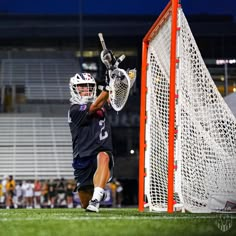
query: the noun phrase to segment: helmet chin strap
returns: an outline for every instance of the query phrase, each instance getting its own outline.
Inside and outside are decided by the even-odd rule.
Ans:
[[[86,96],[82,96],[81,101],[84,105],[84,102],[86,104],[90,102],[93,102],[94,100],[94,98]]]
[[[77,85],[75,84],[70,87],[71,92],[71,96],[70,100],[71,104],[86,104],[92,102],[96,99],[96,84],[93,88],[92,91],[87,90],[83,91],[83,87],[81,90],[77,89]],[[85,93],[84,95],[80,95],[84,93]],[[87,93],[87,95],[85,94]]]
[[[95,97],[91,98],[92,97],[86,98],[86,96],[80,98],[78,97],[72,96],[70,99],[71,104],[80,104],[78,105],[86,104],[90,102],[93,102],[95,99]]]

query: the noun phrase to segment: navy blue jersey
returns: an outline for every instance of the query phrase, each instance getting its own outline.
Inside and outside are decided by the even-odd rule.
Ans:
[[[105,109],[103,108],[91,114],[88,113],[91,104],[85,104],[81,105],[77,104],[73,104],[70,108],[68,114],[68,120],[72,137],[73,155],[74,158],[81,158],[96,155],[101,151],[112,151],[112,147],[111,128],[108,118],[107,118]]]

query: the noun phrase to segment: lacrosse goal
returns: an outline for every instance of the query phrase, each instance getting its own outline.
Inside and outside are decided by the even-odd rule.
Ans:
[[[165,211],[172,212],[180,209],[192,212],[212,212],[225,209],[228,203],[236,204],[236,120],[218,91],[207,69],[178,0],[171,0],[143,39],[142,58],[142,72],[140,118],[140,149],[139,172],[139,210],[143,211],[146,204],[150,211]]]

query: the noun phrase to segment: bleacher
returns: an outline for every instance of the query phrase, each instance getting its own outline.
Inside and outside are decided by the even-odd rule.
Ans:
[[[15,104],[15,113],[11,114],[1,114],[0,119],[0,174],[1,178],[4,174],[13,175],[16,180],[33,179],[55,179],[63,177],[66,179],[73,179],[71,138],[67,121],[68,100],[70,95],[68,86],[69,78],[80,70],[78,61],[68,52],[59,53],[51,52],[44,53],[38,52],[27,53],[25,52],[11,52],[11,54],[0,53],[0,88],[9,87],[24,88],[25,103],[19,104]]]
[[[25,89],[25,96],[28,101],[39,100],[67,100],[69,91],[68,88],[69,78],[76,73],[80,71],[79,64],[74,58],[68,59],[69,58],[61,59],[54,58],[52,59],[16,59],[1,59],[1,73],[0,86],[23,86]]]
[[[32,117],[29,116],[25,117],[14,115],[16,116],[0,116],[0,128],[1,132],[0,139],[0,175],[8,174],[12,174],[16,180],[33,179],[48,179],[52,178],[55,179],[63,177],[67,179],[73,179],[73,171],[71,166],[72,160],[72,155],[71,138],[66,117],[36,117],[33,113]]]

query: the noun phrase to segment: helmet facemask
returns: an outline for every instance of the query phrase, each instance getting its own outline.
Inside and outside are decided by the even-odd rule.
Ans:
[[[76,104],[86,104],[91,102],[92,103],[96,98],[96,84],[95,80],[90,74],[86,73],[81,73],[83,74],[77,74],[73,77],[70,80],[70,86],[71,100],[70,98],[71,103]]]

